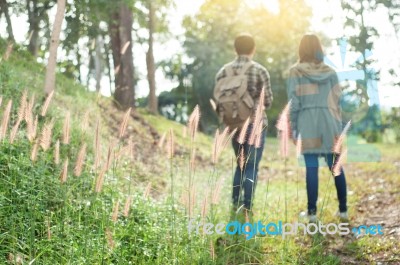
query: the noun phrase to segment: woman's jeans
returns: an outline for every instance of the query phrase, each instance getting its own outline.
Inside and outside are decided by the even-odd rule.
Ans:
[[[304,154],[305,161],[306,167],[306,182],[308,201],[308,214],[312,215],[316,214],[317,209],[318,189],[318,160],[319,154]],[[337,192],[337,196],[339,203],[339,212],[347,212],[347,194],[346,181],[344,173],[343,168],[340,169],[341,175],[334,177],[335,184]],[[334,156],[331,152],[331,154],[323,154],[330,170],[332,173],[333,166],[335,165],[334,160],[338,162],[338,155]]]
[[[252,146],[248,144],[248,139],[251,133],[252,127],[253,126],[249,126],[245,143],[241,145],[237,142],[237,138],[239,134],[239,132],[233,137],[232,142],[233,147],[238,163],[234,174],[233,185],[232,200],[234,207],[239,207],[243,203],[245,208],[249,210],[252,208],[252,201],[256,186],[258,177],[258,169],[260,160],[261,160],[265,142],[266,134],[266,130],[262,130],[261,143],[260,148],[255,148],[254,144]],[[241,148],[243,148],[246,161],[242,172],[239,163],[239,159]],[[241,195],[243,189],[243,198]]]

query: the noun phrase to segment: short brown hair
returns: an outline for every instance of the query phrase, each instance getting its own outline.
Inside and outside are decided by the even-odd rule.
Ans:
[[[234,45],[236,52],[239,55],[249,55],[254,51],[255,47],[255,42],[253,37],[249,34],[245,33],[246,34],[241,34],[235,38]]]
[[[299,49],[299,61],[300,63],[304,62],[308,62],[321,63],[323,60],[324,55],[322,47],[319,38],[314,34],[307,34],[302,37],[302,38],[300,42]]]

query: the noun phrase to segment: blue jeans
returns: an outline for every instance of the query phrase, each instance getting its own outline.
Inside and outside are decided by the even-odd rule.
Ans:
[[[252,201],[256,186],[258,177],[258,169],[260,160],[261,160],[265,142],[266,134],[266,130],[262,130],[261,143],[260,148],[255,148],[255,146],[250,146],[248,143],[248,139],[250,136],[252,130],[252,126],[249,126],[247,133],[246,140],[244,144],[242,145],[237,142],[237,138],[240,132],[238,131],[232,140],[232,143],[236,158],[239,158],[242,147],[243,148],[246,162],[244,166],[242,171],[239,164],[239,159],[236,160],[238,161],[234,175],[233,182],[232,200],[234,207],[239,207],[243,202],[245,209],[251,210],[252,206]],[[242,190],[244,195],[243,197],[241,196]]]
[[[306,167],[306,181],[308,201],[308,214],[316,214],[317,209],[318,189],[318,160],[319,154],[304,154],[305,161]],[[337,196],[339,203],[339,212],[347,212],[347,191],[345,175],[342,167],[341,169],[341,175],[334,177],[337,194]],[[334,160],[337,161],[339,157],[338,156],[334,157],[334,154],[330,153],[331,154],[323,154],[324,158],[327,163],[331,173],[334,165],[335,165]]]

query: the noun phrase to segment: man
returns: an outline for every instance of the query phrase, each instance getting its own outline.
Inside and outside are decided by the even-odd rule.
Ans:
[[[241,114],[246,112],[246,110],[242,111],[240,109],[241,103],[234,103],[226,106],[222,104],[228,100],[223,100],[221,94],[225,95],[224,92],[219,93],[221,90],[230,91],[236,88],[230,84],[241,82],[231,82],[232,79],[242,74],[247,82],[244,87],[246,91],[239,101],[244,99],[250,95],[251,99],[245,101],[252,103],[248,117],[253,121],[260,97],[261,92],[264,87],[264,105],[265,109],[270,109],[273,99],[269,74],[266,68],[252,60],[256,50],[255,42],[252,36],[248,34],[241,34],[234,40],[234,46],[237,56],[234,61],[224,66],[216,75],[216,86],[214,91],[214,95],[217,105],[217,111],[223,119],[224,123],[232,129],[237,128],[238,131],[232,140],[233,149],[237,158],[242,154],[242,162],[247,161],[243,167],[238,158],[236,170],[234,175],[232,196],[233,208],[235,212],[243,207],[248,213],[252,208],[252,202],[257,180],[258,168],[262,155],[266,135],[265,128],[267,125],[267,119],[264,111],[264,123],[262,127],[261,141],[258,145],[250,144],[249,139],[253,127],[252,123],[247,129],[246,138],[243,144],[238,143],[238,137],[243,126],[244,122],[242,122],[248,118]],[[232,119],[226,119],[226,113],[235,113],[231,115],[242,119],[238,122],[237,118],[231,122]],[[240,92],[234,91],[233,95],[238,94],[242,95]],[[244,196],[240,196],[243,190]],[[232,106],[233,111],[228,109]],[[243,153],[246,158],[243,160]]]

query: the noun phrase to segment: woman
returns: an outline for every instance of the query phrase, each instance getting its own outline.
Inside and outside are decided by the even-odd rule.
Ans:
[[[296,144],[297,139],[301,138],[302,150],[305,159],[306,171],[306,181],[308,200],[308,217],[310,222],[316,222],[318,190],[318,159],[320,156],[324,157],[331,171],[339,157],[340,153],[333,153],[333,147],[341,132],[342,128],[342,123],[340,111],[339,101],[341,90],[338,84],[338,78],[336,72],[330,67],[323,62],[323,52],[320,41],[316,35],[308,34],[302,37],[299,48],[299,60],[297,64],[290,69],[290,74],[288,84],[288,97],[291,101],[290,118],[293,139]],[[340,168],[340,175],[334,177],[339,203],[339,214],[342,221],[348,220],[347,209],[347,192],[345,176],[342,168]]]

